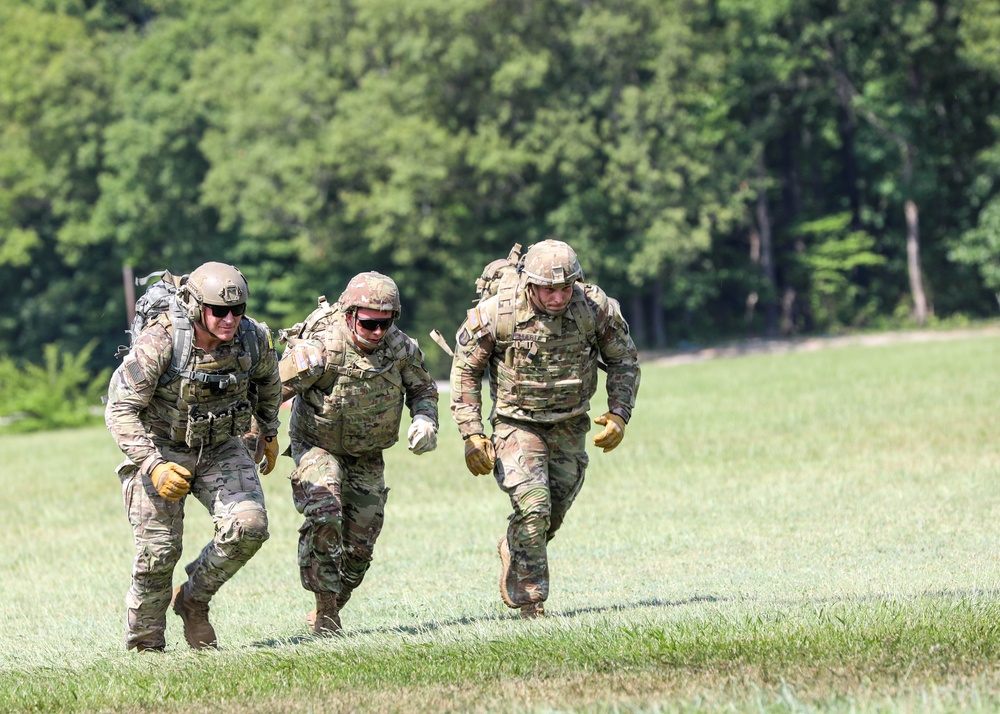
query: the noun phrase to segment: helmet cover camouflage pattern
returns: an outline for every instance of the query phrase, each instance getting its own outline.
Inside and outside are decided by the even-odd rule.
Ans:
[[[207,262],[194,270],[188,278],[185,286],[187,294],[191,296],[196,303],[204,305],[228,306],[246,303],[249,295],[248,284],[245,278],[239,270],[233,266],[218,262]]]
[[[547,239],[530,247],[524,258],[521,271],[527,283],[547,287],[564,286],[585,278],[575,251],[565,242],[552,239]]]
[[[398,288],[393,280],[387,276],[374,271],[357,274],[350,281],[338,301],[341,309],[347,312],[352,309],[363,308],[391,312],[394,318],[398,318],[400,314],[400,300]]]

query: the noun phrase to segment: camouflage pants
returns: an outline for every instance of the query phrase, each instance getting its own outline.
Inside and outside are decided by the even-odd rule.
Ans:
[[[384,462],[381,450],[358,457],[337,455],[300,441],[291,440],[291,454],[297,465],[291,476],[291,482],[294,506],[306,518],[299,530],[298,561],[302,586],[308,591],[338,593],[338,603],[342,607],[362,581],[372,561],[375,544],[384,523],[384,509],[389,489],[384,486]]]
[[[222,444],[199,450],[159,447],[163,457],[187,468],[193,474],[190,493],[206,507],[214,522],[214,536],[195,560],[186,566],[193,599],[206,602],[255,554],[268,537],[267,520],[263,494],[255,467],[242,439],[232,439]],[[173,572],[182,552],[184,509],[188,496],[175,503],[159,497],[148,475],[140,475],[135,465],[127,461],[118,468],[127,515],[134,532],[135,552],[131,586],[126,597],[127,615],[126,646],[130,649],[140,645],[159,647],[165,644],[166,612],[171,601]]]
[[[507,538],[512,559],[506,589],[513,602],[519,605],[547,600],[549,590],[547,545],[561,525],[567,512],[582,487],[588,460],[586,449],[586,434],[590,427],[588,415],[583,415],[552,425],[532,424],[499,418],[494,426],[493,441],[497,457],[494,474],[499,486],[509,497],[514,511],[508,518]]]

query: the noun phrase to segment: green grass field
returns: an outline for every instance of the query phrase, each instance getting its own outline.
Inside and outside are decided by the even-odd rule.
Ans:
[[[552,587],[545,621],[522,622],[498,600],[496,547],[509,506],[491,478],[467,473],[445,395],[440,448],[416,458],[401,444],[387,454],[387,521],[368,577],[343,613],[345,637],[310,639],[304,620],[312,599],[299,587],[295,555],[299,519],[290,502],[287,457],[265,481],[272,539],[212,603],[212,615],[222,650],[196,654],[185,646],[178,617],[168,614],[168,653],[140,656],[123,650],[124,595],[129,582],[133,543],[113,470],[121,455],[103,428],[0,438],[3,495],[0,501],[0,711],[378,712],[942,711],[1000,710],[1000,338],[986,335],[962,339],[729,359],[678,366],[645,365],[638,407],[622,447],[608,455],[593,450],[586,485],[550,550]],[[208,517],[198,502],[190,502],[182,563],[195,556],[210,534]]]

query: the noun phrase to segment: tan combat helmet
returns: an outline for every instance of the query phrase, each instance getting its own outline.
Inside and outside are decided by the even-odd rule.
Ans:
[[[361,308],[391,312],[394,319],[399,317],[401,309],[399,291],[394,281],[387,276],[374,271],[357,274],[350,281],[338,300],[341,309],[345,312],[351,312]]]
[[[246,304],[249,294],[248,283],[243,275],[236,267],[218,262],[207,262],[197,268],[191,273],[182,289],[185,295],[184,302],[190,318],[195,321],[200,320],[202,305],[227,306]]]
[[[548,239],[531,246],[525,255],[521,269],[521,274],[527,283],[547,287],[565,286],[584,279],[584,274],[575,252],[567,243],[552,239]]]

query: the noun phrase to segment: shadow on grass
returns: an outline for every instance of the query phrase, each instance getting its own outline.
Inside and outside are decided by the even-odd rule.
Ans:
[[[456,626],[466,626],[486,622],[495,622],[509,619],[519,621],[515,610],[510,610],[510,614],[478,616],[469,616],[438,621],[431,621],[413,625],[370,628],[346,628],[338,638],[346,639],[356,636],[398,634],[411,636],[433,632]],[[618,612],[648,608],[663,608],[680,607],[693,604],[723,602],[729,599],[708,595],[700,595],[680,600],[668,600],[657,598],[605,606],[585,607],[562,611],[548,611],[547,617],[554,619],[565,619],[594,614]],[[253,642],[247,646],[252,649],[263,649],[281,647],[325,640],[309,633],[282,638],[270,638]]]
[[[939,599],[994,598],[1000,597],[1000,590],[992,588],[978,588],[961,590],[937,590],[914,593],[907,595],[870,593],[827,597],[768,599],[768,603],[776,607],[806,604],[827,605],[850,603],[889,603],[923,598],[935,600]],[[723,597],[711,595],[696,595],[689,598],[674,600],[655,598],[604,606],[584,607],[561,611],[549,611],[552,619],[566,619],[596,614],[628,611],[649,608],[672,608],[704,603],[721,603],[734,601],[753,602],[754,598],[745,596],[733,597]],[[479,623],[507,620],[519,622],[515,610],[510,610],[508,614],[460,617],[437,621],[427,621],[413,625],[371,628],[347,628],[338,639],[349,639],[356,636],[397,634],[412,636],[429,633],[456,626],[467,626]],[[248,647],[252,649],[269,649],[325,640],[308,633],[303,633],[284,638],[270,638],[250,643]]]

